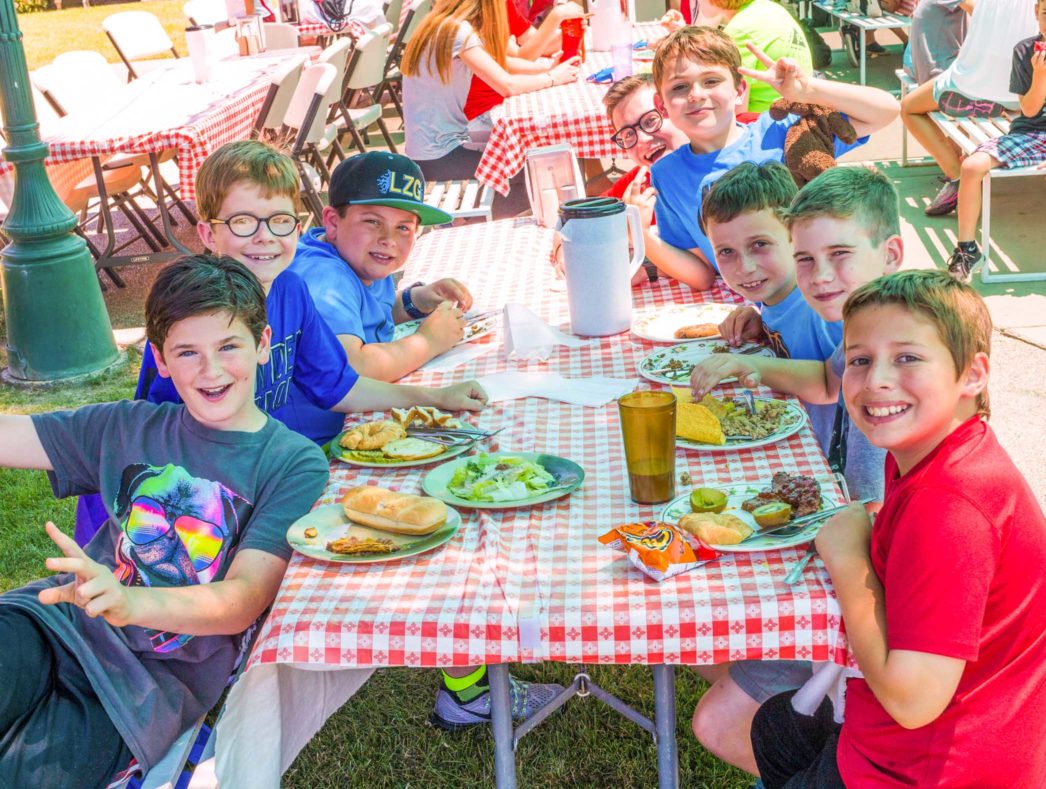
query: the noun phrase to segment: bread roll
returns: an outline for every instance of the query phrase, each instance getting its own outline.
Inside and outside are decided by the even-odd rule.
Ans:
[[[733,515],[722,513],[693,513],[682,516],[678,526],[708,545],[732,545],[737,544],[752,535],[753,531],[744,521]]]
[[[448,512],[446,504],[434,498],[399,493],[373,486],[358,486],[347,491],[342,500],[343,511],[349,519],[360,524],[397,534],[424,535],[432,533],[446,523]]]
[[[345,432],[340,441],[342,447],[352,450],[359,450],[363,451],[381,449],[388,443],[406,437],[406,431],[402,426],[391,420],[381,420],[358,425]]]
[[[425,459],[442,454],[446,450],[443,445],[413,437],[407,437],[386,443],[382,449],[384,456],[400,461],[407,461]]]

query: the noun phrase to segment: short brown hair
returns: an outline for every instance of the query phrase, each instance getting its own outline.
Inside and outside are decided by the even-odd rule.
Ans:
[[[231,257],[205,254],[182,257],[162,270],[154,282],[147,297],[145,307],[147,337],[162,355],[163,344],[171,329],[179,321],[199,315],[227,312],[244,322],[257,343],[267,324],[265,293],[257,277],[245,266]]]
[[[719,9],[726,10],[739,11],[754,0],[709,0],[709,4]]]
[[[719,223],[729,222],[742,214],[770,209],[780,220],[798,191],[789,169],[779,162],[770,161],[759,164],[744,162],[732,168],[715,181],[703,198],[699,220],[701,227],[707,233],[707,222],[712,221]]]
[[[661,90],[667,64],[680,57],[692,62],[723,66],[729,69],[734,81],[735,86],[741,83],[741,75],[739,71],[741,65],[740,52],[734,40],[727,34],[715,28],[700,26],[686,26],[667,36],[656,49],[652,67],[653,80],[659,91]]]
[[[216,219],[225,198],[232,187],[242,182],[256,185],[265,199],[284,195],[293,201],[295,213],[300,209],[300,182],[296,167],[292,159],[266,143],[254,140],[230,142],[222,146],[205,159],[198,172],[195,183],[197,212],[202,220]]]
[[[900,235],[899,198],[896,189],[887,177],[877,170],[862,166],[845,166],[831,168],[819,175],[800,189],[785,215],[786,225],[791,229],[795,223],[827,216],[844,220],[853,218],[867,230],[873,243],[878,247],[890,237]]]
[[[849,297],[843,307],[844,330],[854,315],[864,309],[875,306],[896,305],[933,323],[942,342],[948,349],[955,365],[957,378],[966,370],[976,354],[982,352],[990,356],[992,320],[986,305],[975,289],[942,271],[921,269],[898,272],[878,278],[856,289]],[[980,392],[977,402],[978,412],[986,417],[990,416],[988,390]]]
[[[647,72],[626,77],[613,83],[604,96],[602,100],[607,112],[608,119],[613,123],[613,113],[616,108],[633,93],[640,88],[649,87],[654,88],[653,76]]]

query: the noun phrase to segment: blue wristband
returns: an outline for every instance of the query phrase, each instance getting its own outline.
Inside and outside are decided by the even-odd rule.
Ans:
[[[401,301],[404,309],[410,318],[415,319],[424,319],[428,314],[418,309],[411,299],[410,293],[413,288],[425,284],[419,281],[412,284],[404,289],[401,293]]]

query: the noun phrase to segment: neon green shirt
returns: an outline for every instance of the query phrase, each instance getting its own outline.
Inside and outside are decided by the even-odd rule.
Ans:
[[[772,0],[752,0],[729,21],[723,29],[737,44],[740,50],[742,66],[754,70],[766,69],[747,48],[746,43],[752,42],[774,60],[784,57],[792,58],[807,75],[812,71],[812,58],[804,34],[795,19],[780,5]],[[748,108],[749,112],[764,112],[781,95],[771,87],[757,80],[749,79],[750,96]]]

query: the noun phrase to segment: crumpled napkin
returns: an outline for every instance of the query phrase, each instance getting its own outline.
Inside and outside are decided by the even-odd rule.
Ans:
[[[503,343],[505,356],[509,360],[545,361],[550,357],[556,345],[563,345],[569,347],[582,347],[589,342],[550,326],[527,307],[521,304],[509,303],[504,306],[504,317],[503,321],[504,335]]]
[[[507,371],[477,378],[488,396],[488,403],[528,397],[536,397],[590,407],[602,406],[635,389],[639,379],[618,379],[601,377],[583,378],[565,378],[557,373],[514,371]]]
[[[862,677],[860,671],[852,668],[844,667],[832,662],[828,662],[816,667],[812,676],[793,696],[792,705],[796,712],[812,717],[825,697],[829,698],[833,705],[833,715],[835,722],[842,723],[844,718],[846,683],[847,678]]]

